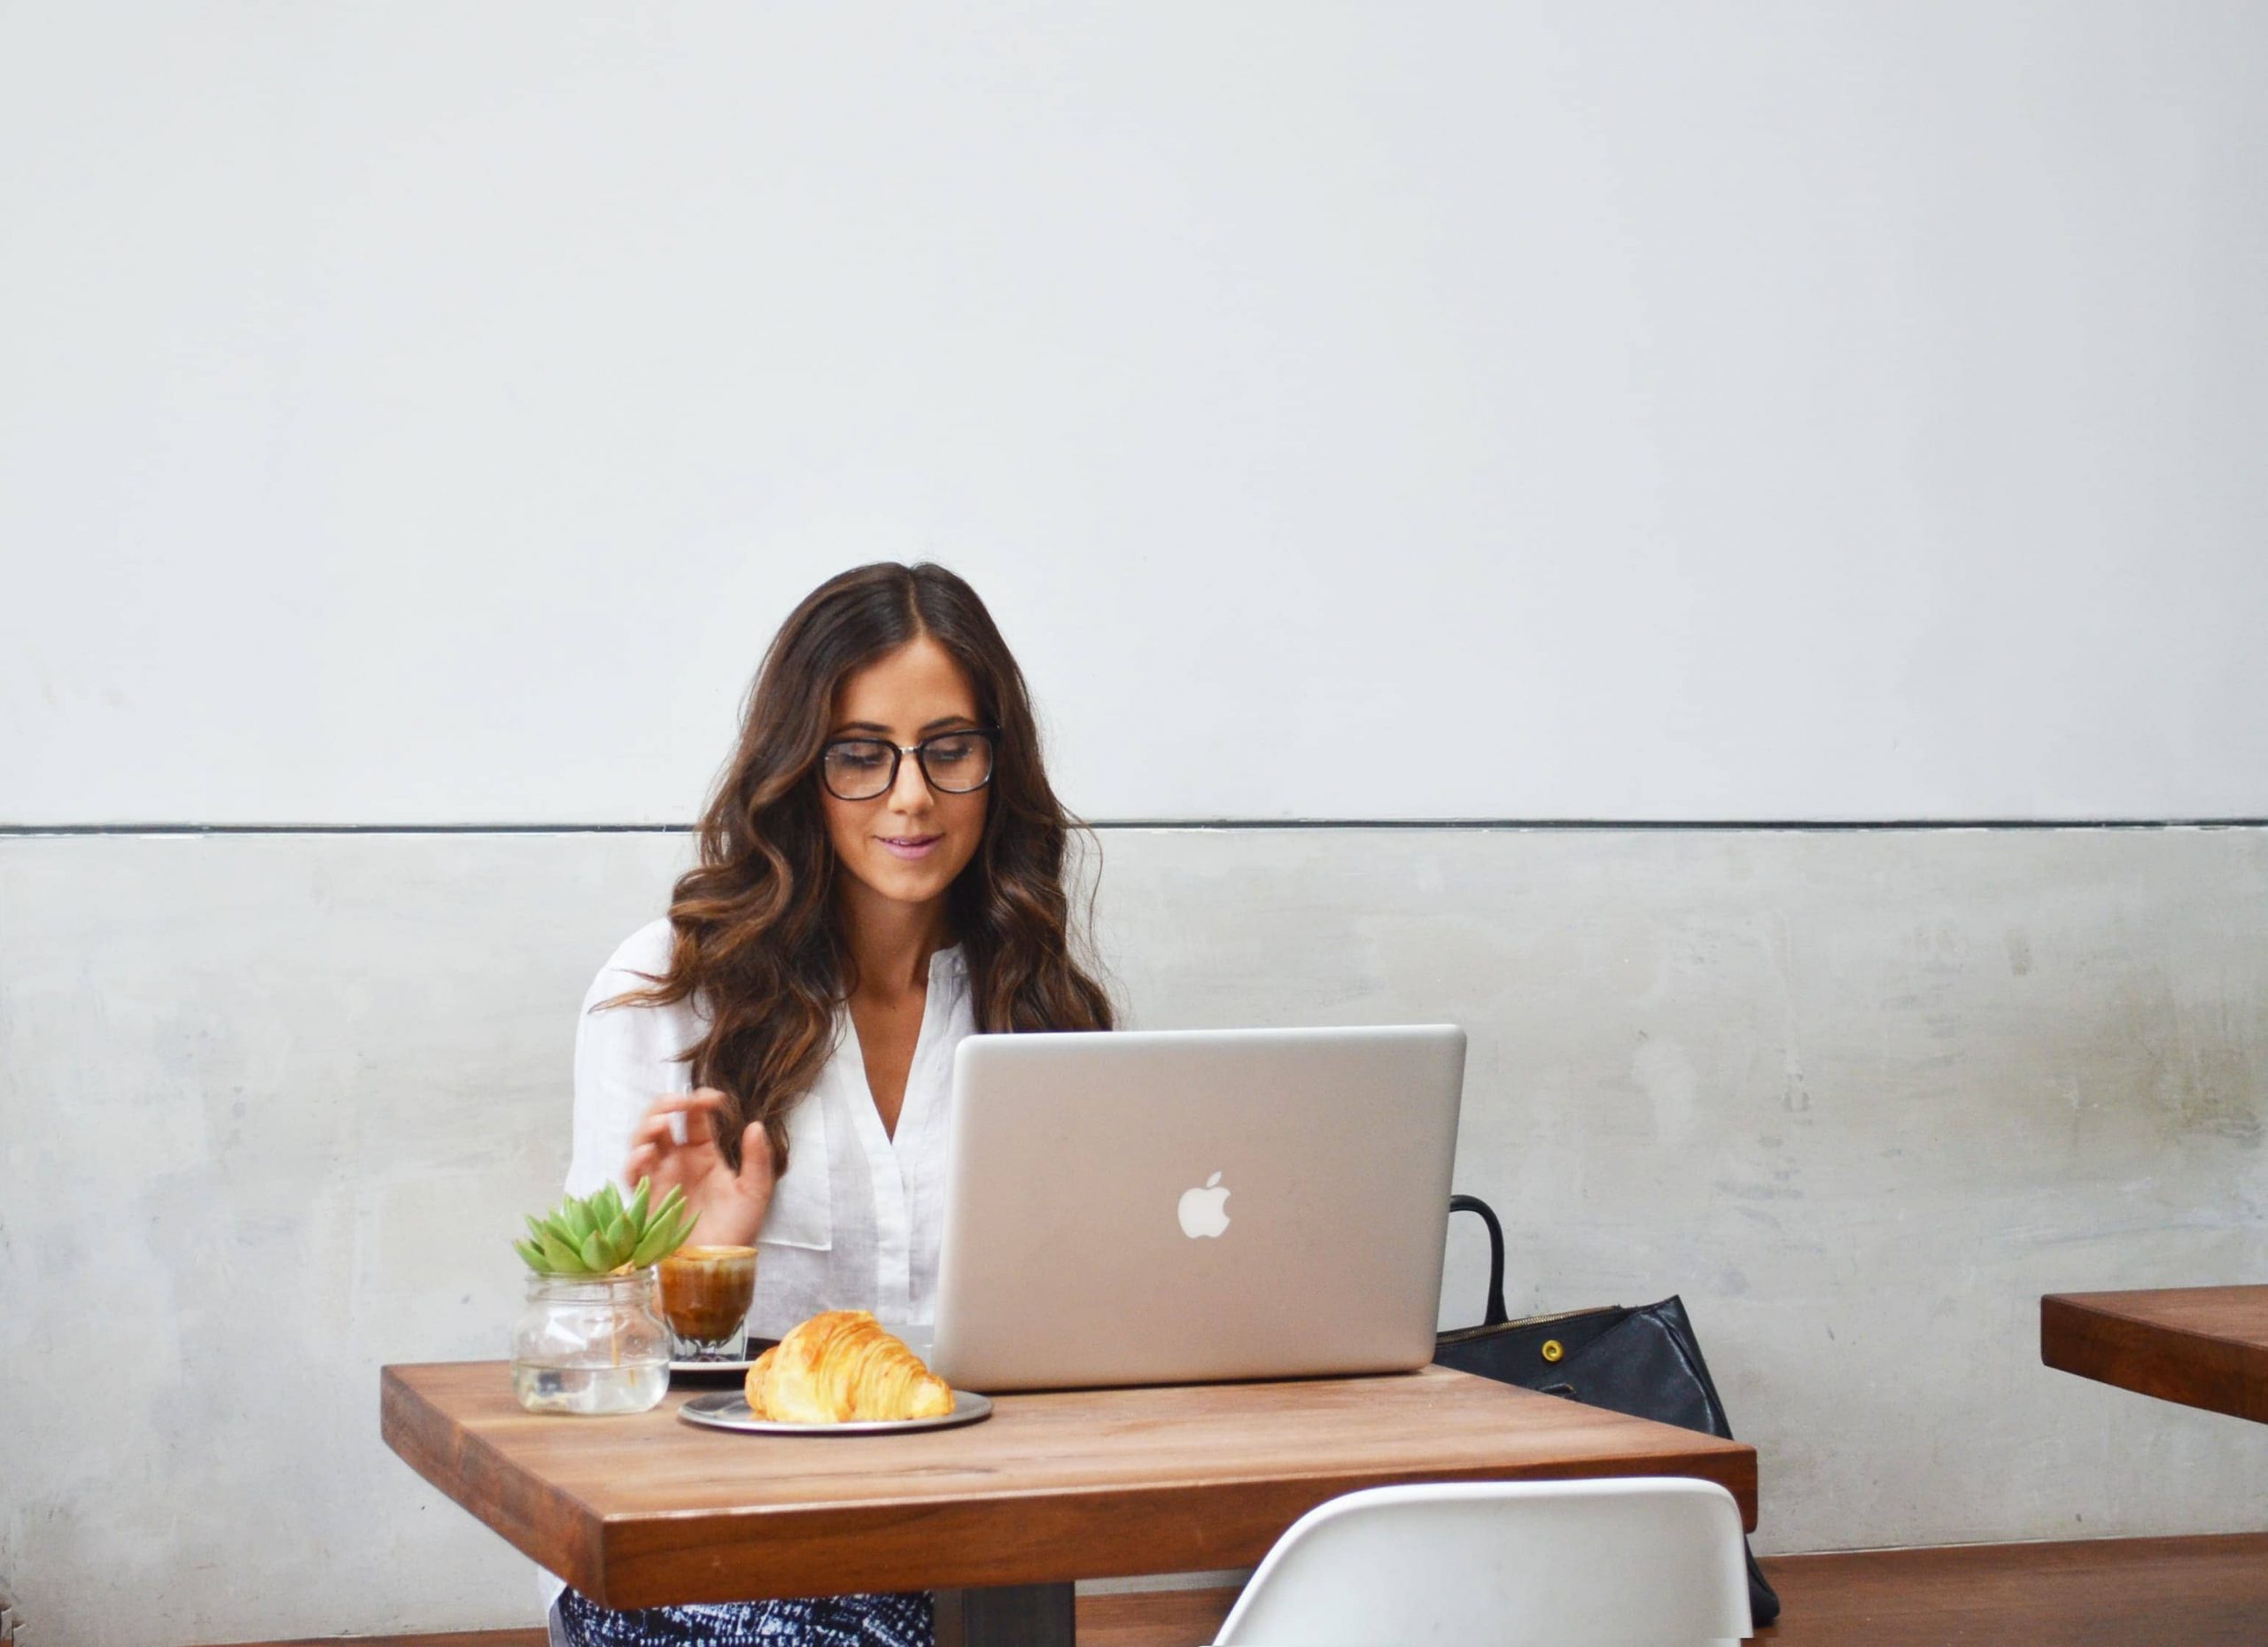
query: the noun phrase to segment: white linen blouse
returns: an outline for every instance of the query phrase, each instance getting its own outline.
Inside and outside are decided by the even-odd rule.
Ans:
[[[934,1325],[954,1052],[975,1027],[965,959],[957,945],[932,956],[924,1012],[894,1137],[885,1130],[866,1077],[862,1052],[847,1010],[837,1010],[835,1044],[812,1091],[788,1115],[788,1161],[757,1239],[759,1254],[750,1332],[775,1339],[821,1309],[865,1309],[895,1329]],[[573,1154],[565,1185],[569,1194],[587,1195],[610,1179],[620,1185],[631,1133],[656,1096],[692,1090],[691,1068],[677,1057],[706,1032],[707,1011],[697,1000],[663,1006],[599,1006],[665,973],[672,945],[670,922],[664,917],[633,933],[601,970],[584,999],[574,1049]]]

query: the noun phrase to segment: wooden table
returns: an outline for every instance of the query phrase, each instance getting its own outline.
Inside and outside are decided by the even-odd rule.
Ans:
[[[2233,1416],[2268,1423],[2268,1286],[2242,1286],[2047,1295],[2041,1299],[2041,1356],[2047,1365],[2143,1394]]]
[[[382,1435],[400,1457],[477,1518],[591,1598],[613,1607],[916,1589],[940,1590],[939,1639],[1069,1643],[1072,1580],[1254,1565],[1300,1514],[1355,1488],[1414,1481],[1665,1474],[1704,1477],[1728,1487],[1753,1527],[1757,1461],[1751,1448],[1436,1368],[1402,1376],[999,1395],[990,1418],[964,1427],[888,1437],[781,1437],[721,1433],[677,1420],[683,1388],[649,1414],[604,1418],[532,1415],[517,1406],[503,1362],[387,1366],[382,1372]]]

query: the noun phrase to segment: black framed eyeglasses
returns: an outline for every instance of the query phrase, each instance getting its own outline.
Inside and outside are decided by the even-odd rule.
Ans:
[[[928,785],[943,794],[967,794],[984,788],[992,777],[998,728],[971,728],[935,734],[912,746],[897,746],[883,739],[850,738],[830,741],[821,748],[819,768],[823,785],[837,798],[848,801],[870,800],[889,793],[897,781],[903,756],[913,754]]]

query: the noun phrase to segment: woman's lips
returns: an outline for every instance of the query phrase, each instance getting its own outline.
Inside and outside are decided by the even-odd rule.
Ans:
[[[882,846],[896,857],[907,860],[920,859],[931,852],[943,840],[943,835],[897,837],[877,837]]]

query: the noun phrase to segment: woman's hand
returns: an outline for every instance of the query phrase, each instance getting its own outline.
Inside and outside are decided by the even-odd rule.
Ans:
[[[633,1132],[623,1176],[633,1187],[641,1177],[650,1177],[655,1202],[672,1186],[680,1186],[697,1216],[688,1244],[752,1246],[767,1212],[777,1180],[768,1137],[761,1123],[752,1123],[742,1132],[740,1169],[735,1173],[717,1145],[716,1127],[727,1096],[717,1089],[703,1088],[688,1093],[664,1095],[654,1100]],[[682,1115],[685,1142],[676,1142],[672,1120]]]

